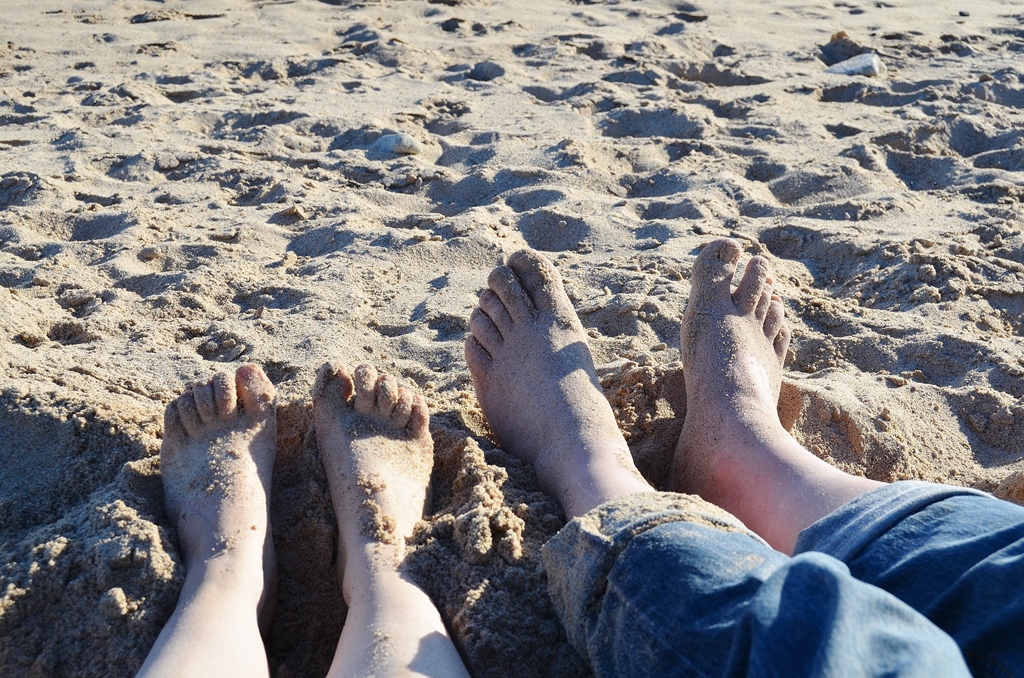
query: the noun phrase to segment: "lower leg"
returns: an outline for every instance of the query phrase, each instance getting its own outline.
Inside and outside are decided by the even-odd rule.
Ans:
[[[233,378],[222,374],[182,395],[167,408],[161,462],[167,511],[176,526],[187,575],[176,607],[140,671],[140,676],[269,675],[258,619],[269,616],[269,600],[273,597],[275,565],[268,515],[270,479],[275,455],[276,433],[273,387],[257,366],[242,366]]]
[[[406,576],[402,567],[396,564],[401,555],[366,545],[348,552],[344,566],[349,594],[345,596],[348,612],[329,675],[339,677],[404,674],[446,677],[468,675],[460,657],[435,606],[426,593]]]
[[[314,391],[314,415],[318,445],[329,482],[339,530],[339,582],[349,610],[329,675],[340,677],[394,675],[467,676],[467,672],[430,597],[407,576],[404,565],[406,539],[412,536],[416,523],[422,518],[433,460],[433,447],[428,428],[428,412],[423,398],[397,386],[393,377],[378,374],[371,366],[359,366],[351,377],[344,368],[329,364],[321,369]]]
[[[673,464],[672,485],[676,491],[698,494],[735,515],[776,549],[790,554],[801,531],[845,503],[882,483],[842,472],[810,453],[782,427],[776,411],[783,367],[790,336],[781,302],[773,293],[768,263],[758,256],[750,261],[735,292],[730,286],[741,250],[733,241],[719,240],[706,246],[694,264],[692,292],[682,319],[681,342],[687,397],[687,414]]]
[[[188,569],[175,611],[164,627],[138,676],[180,676],[269,675],[265,650],[257,621],[259,592],[250,585],[257,578],[262,580],[262,571],[249,571],[232,563],[212,562],[202,566],[193,566]]]

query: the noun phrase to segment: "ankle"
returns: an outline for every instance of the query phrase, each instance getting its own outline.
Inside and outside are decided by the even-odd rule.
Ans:
[[[186,575],[184,587],[197,591],[214,591],[225,600],[231,600],[246,606],[252,605],[254,610],[265,595],[265,574],[262,560],[255,561],[251,558],[241,558],[229,551],[225,551],[206,559],[186,564]]]
[[[339,582],[346,605],[358,604],[371,591],[375,591],[390,582],[402,578],[402,566],[405,555],[405,544],[403,538],[400,544],[389,544],[368,540],[364,538],[354,548],[345,548],[344,563]]]
[[[652,487],[645,481],[633,463],[627,446],[624,442],[620,445],[614,443],[599,445],[565,456],[561,459],[557,469],[547,469],[542,477],[549,482],[542,482],[542,487],[559,501],[567,518],[571,519],[582,515],[606,502],[627,495],[653,491]]]
[[[792,436],[778,425],[778,430],[771,423],[760,423],[730,431],[721,431],[715,445],[700,452],[709,458],[707,482],[721,494],[733,490],[732,494],[745,495],[759,495],[765,481],[774,484],[793,477],[800,467],[796,455],[804,451]]]
[[[208,568],[225,567],[251,569],[251,567],[262,567],[264,556],[265,542],[270,537],[247,532],[225,536],[205,535],[198,538],[193,535],[186,540],[182,538],[182,558],[187,568]]]

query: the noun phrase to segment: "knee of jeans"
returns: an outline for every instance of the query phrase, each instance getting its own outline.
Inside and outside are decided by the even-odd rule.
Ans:
[[[827,554],[816,552],[807,552],[795,556],[790,559],[789,566],[793,571],[809,576],[814,576],[826,578],[843,578],[852,576],[846,564]]]
[[[812,552],[808,552],[794,557],[781,567],[766,581],[762,598],[769,600],[773,610],[784,602],[787,606],[812,607],[820,614],[835,607],[843,594],[843,588],[854,582],[846,565],[828,555]]]

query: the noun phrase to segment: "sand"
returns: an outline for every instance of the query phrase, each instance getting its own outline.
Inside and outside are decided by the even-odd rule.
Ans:
[[[1007,2],[687,2],[493,2],[488,0],[56,2],[5,4],[0,61],[0,674],[7,676],[131,676],[175,604],[183,573],[173,530],[164,512],[157,455],[165,404],[193,381],[248,360],[262,365],[282,395],[272,521],[281,569],[280,602],[268,648],[276,676],[322,676],[346,614],[333,575],[335,527],[310,425],[309,389],[323,361],[372,362],[428,396],[438,459],[431,513],[409,548],[412,568],[438,604],[475,675],[588,675],[552,612],[538,548],[565,520],[530,472],[493,446],[476,402],[461,349],[470,311],[491,267],[522,246],[536,247],[556,261],[591,337],[602,381],[641,469],[655,485],[663,482],[685,407],[676,337],[694,255],[711,238],[728,234],[772,261],[794,334],[779,411],[784,422],[809,449],[846,470],[882,480],[914,478],[982,488],[1024,503],[1024,236],[1020,202],[1024,192],[1024,12]],[[878,54],[884,69],[875,77],[826,73],[827,62],[866,49]]]

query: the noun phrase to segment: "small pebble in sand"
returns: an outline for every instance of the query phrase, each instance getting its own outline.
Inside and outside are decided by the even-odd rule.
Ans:
[[[278,216],[288,217],[296,219],[300,221],[304,221],[308,219],[308,215],[300,205],[293,205],[277,213]]]
[[[210,239],[221,242],[237,242],[240,237],[240,229],[235,228],[228,229],[216,232],[209,235]]]
[[[419,154],[423,151],[423,145],[415,138],[412,135],[405,133],[383,135],[374,142],[372,146],[376,150],[398,154],[412,155]]]
[[[490,81],[502,76],[505,74],[505,70],[500,64],[490,61],[476,63],[468,75],[469,78],[480,81]]]

